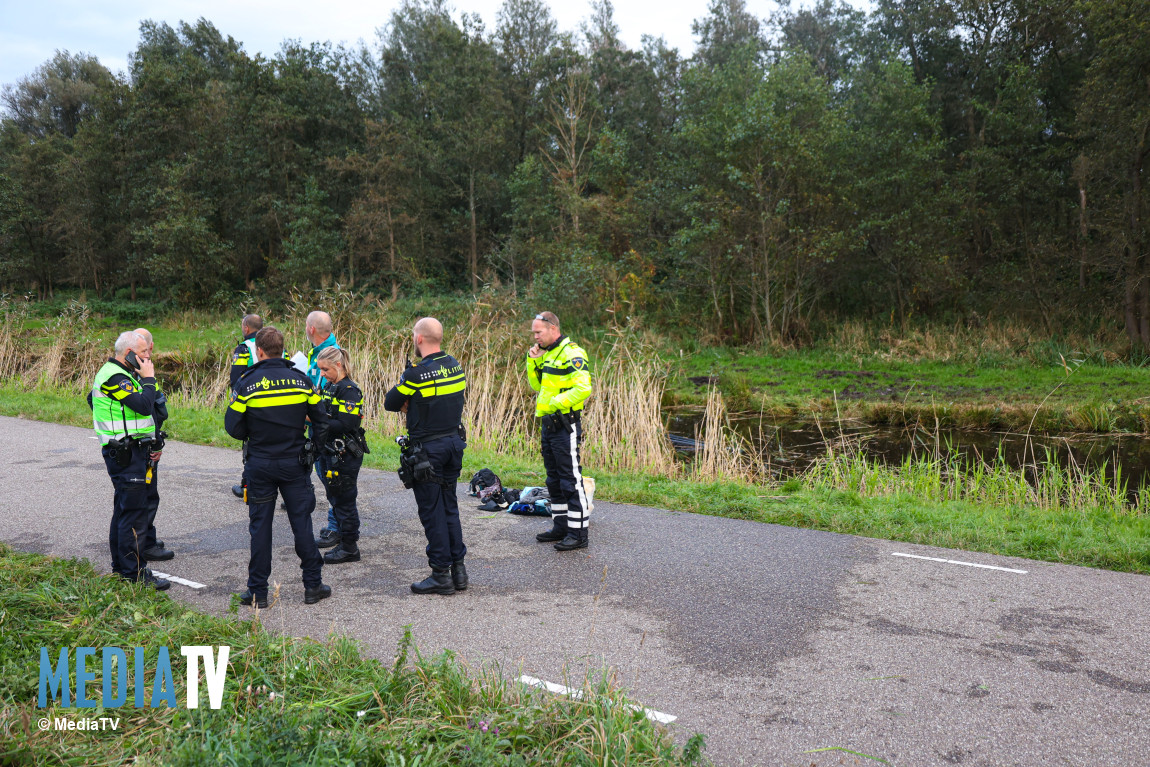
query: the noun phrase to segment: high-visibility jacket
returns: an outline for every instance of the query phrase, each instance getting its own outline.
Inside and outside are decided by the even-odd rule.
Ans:
[[[251,333],[244,338],[240,344],[234,349],[229,374],[231,388],[235,390],[240,377],[245,373],[249,367],[253,366],[258,362],[254,338],[256,333]]]
[[[527,356],[526,365],[529,384],[537,393],[535,415],[539,417],[558,412],[569,413],[581,411],[593,388],[585,351],[565,336],[561,336],[554,344],[544,349],[544,353],[538,357]]]
[[[156,388],[154,378],[142,379],[112,358],[106,362],[97,373],[90,395],[94,427],[102,446],[114,439],[153,437],[157,428],[153,417]]]

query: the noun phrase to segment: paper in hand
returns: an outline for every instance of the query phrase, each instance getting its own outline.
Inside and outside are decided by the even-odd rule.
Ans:
[[[306,375],[308,367],[307,357],[301,352],[297,351],[291,358],[290,361],[295,368]]]

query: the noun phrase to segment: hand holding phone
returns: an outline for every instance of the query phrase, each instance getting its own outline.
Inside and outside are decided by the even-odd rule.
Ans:
[[[543,352],[541,347],[537,342],[529,349],[528,353],[530,357],[535,358],[541,356]]]
[[[139,361],[138,368],[141,377],[146,378],[154,378],[155,375],[154,366],[150,359],[144,359]]]

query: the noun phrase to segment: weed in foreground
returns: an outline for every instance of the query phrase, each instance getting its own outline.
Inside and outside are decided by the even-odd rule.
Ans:
[[[558,697],[507,681],[495,666],[471,667],[450,653],[421,658],[407,629],[390,666],[364,657],[355,641],[336,637],[323,642],[274,635],[256,618],[245,620],[207,616],[150,589],[98,576],[87,562],[16,553],[0,544],[0,626],[6,639],[0,655],[0,763],[86,765],[136,763],[187,765],[369,764],[374,765],[544,765],[569,764],[702,765],[702,738],[692,738],[683,749],[674,744],[668,732],[631,708],[609,674],[587,681],[581,699]],[[39,647],[145,647],[146,668],[154,668],[159,646],[231,645],[222,709],[147,708],[85,709],[83,715],[121,717],[119,731],[89,733],[89,738],[64,737],[35,727],[37,718],[76,717],[77,709],[36,708]],[[99,669],[87,693],[98,700],[104,680]],[[176,673],[176,698],[185,701],[182,674]]]

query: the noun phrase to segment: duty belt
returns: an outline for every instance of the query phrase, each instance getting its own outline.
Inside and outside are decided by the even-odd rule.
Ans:
[[[417,441],[421,444],[440,439],[459,435],[459,426],[450,431],[419,438]]]

